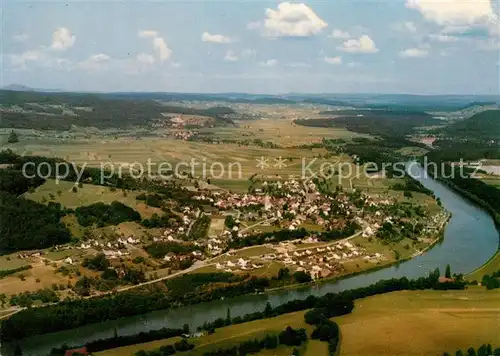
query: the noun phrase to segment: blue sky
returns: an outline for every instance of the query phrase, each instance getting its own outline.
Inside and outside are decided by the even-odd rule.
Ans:
[[[487,0],[445,0],[357,1],[339,0],[294,2],[260,1],[104,2],[66,2],[36,3],[6,1],[2,8],[2,86],[14,83],[40,88],[88,91],[150,91],[275,93],[298,92],[334,93],[359,92],[436,94],[498,94],[500,34],[497,5]]]

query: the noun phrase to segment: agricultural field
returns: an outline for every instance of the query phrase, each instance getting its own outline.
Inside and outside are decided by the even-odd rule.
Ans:
[[[340,325],[342,336],[340,356],[377,355],[396,356],[403,355],[430,355],[441,356],[443,352],[488,343],[495,344],[498,340],[498,320],[500,313],[497,302],[500,297],[500,291],[486,291],[482,288],[475,287],[460,291],[406,291],[390,293],[357,300],[354,311],[350,314],[332,319]],[[304,311],[261,320],[220,328],[213,334],[189,340],[196,345],[189,355],[201,355],[205,352],[222,347],[230,347],[246,340],[263,337],[266,333],[279,332],[288,326],[305,328],[310,336],[313,327],[304,323]],[[97,356],[128,356],[140,350],[152,350],[164,345],[174,343],[179,338],[173,338],[98,352]],[[327,344],[310,339],[302,350],[305,355],[317,356],[326,354]],[[258,355],[289,355],[292,348],[280,348],[270,353],[261,353]]]
[[[43,261],[39,260],[31,263],[32,268],[24,271],[18,272],[10,276],[0,279],[0,294],[3,293],[9,296],[27,291],[32,292],[46,288],[52,288],[52,285],[61,285],[67,288],[68,282],[72,284],[70,279],[68,277],[56,272],[57,266],[50,264],[45,264]]]
[[[339,139],[350,140],[355,137],[368,137],[368,135],[362,135],[340,128],[328,128],[328,129],[312,127],[304,127],[295,124],[292,119],[263,119],[251,121],[241,121],[237,122],[239,127],[234,128],[224,127],[226,128],[203,129],[199,132],[213,133],[215,137],[222,139],[235,139],[239,140],[252,139],[260,139],[265,142],[269,141],[284,147],[298,146],[321,142],[322,138],[331,139]]]
[[[47,142],[27,141],[24,145],[16,144],[12,145],[12,150],[27,155],[38,155],[61,158],[81,166],[89,166],[111,168],[111,161],[114,165],[115,173],[119,173],[120,167],[123,173],[135,172],[139,163],[143,165],[145,172],[147,172],[147,163],[150,159],[152,174],[158,174],[158,165],[164,162],[175,166],[179,161],[187,164],[179,167],[179,172],[190,172],[190,163],[192,159],[196,163],[195,170],[196,175],[202,175],[203,163],[208,171],[214,162],[219,162],[213,166],[214,174],[211,176],[215,179],[238,179],[238,169],[241,165],[242,177],[247,178],[256,173],[261,173],[260,169],[256,166],[258,158],[265,157],[269,159],[270,166],[266,170],[266,174],[273,175],[279,174],[286,175],[292,174],[299,175],[302,163],[301,158],[311,159],[319,154],[326,154],[325,149],[272,149],[253,146],[240,146],[236,144],[214,144],[148,137],[140,139],[129,139],[125,138],[113,140],[105,139],[79,140],[60,142]],[[273,167],[275,159],[280,157],[287,160],[286,166],[279,169]],[[226,173],[217,178],[221,171],[219,163],[223,165]],[[162,168],[167,169],[168,165]]]
[[[472,346],[477,347],[484,343],[498,344],[498,321],[500,317],[500,309],[498,303],[500,296],[500,290],[488,291],[479,287],[473,287],[463,291],[405,291],[380,295],[356,301],[353,313],[333,319],[340,325],[342,335],[341,356],[374,355],[431,355],[440,356],[445,352],[453,352],[457,349],[465,350]]]

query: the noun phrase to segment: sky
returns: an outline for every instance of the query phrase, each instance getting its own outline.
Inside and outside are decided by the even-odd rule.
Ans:
[[[400,93],[423,94],[499,94],[499,53],[500,49],[499,2],[487,0],[340,0],[289,2],[267,1],[158,1],[154,2],[108,1],[71,1],[33,2],[4,0],[1,10],[2,21],[1,42],[1,87],[14,83],[32,87],[73,91],[132,91],[284,93]]]

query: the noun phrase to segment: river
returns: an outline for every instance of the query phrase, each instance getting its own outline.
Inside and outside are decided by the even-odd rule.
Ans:
[[[424,276],[438,266],[443,273],[447,264],[451,264],[453,273],[468,273],[481,266],[498,250],[499,234],[491,217],[483,210],[442,184],[426,176],[424,171],[419,166],[412,166],[411,173],[427,188],[433,191],[441,200],[445,208],[453,215],[444,230],[444,240],[422,255],[397,265],[369,273],[348,278],[335,282],[327,282],[317,285],[294,289],[281,290],[267,294],[251,295],[199,304],[175,309],[158,311],[139,316],[89,325],[71,330],[33,337],[19,342],[24,355],[38,356],[47,354],[51,348],[62,344],[77,345],[100,338],[113,337],[115,329],[120,336],[163,327],[180,327],[184,324],[189,324],[192,330],[206,321],[225,316],[229,307],[232,317],[263,309],[267,302],[277,305],[296,299],[301,299],[311,295],[320,296],[330,292],[335,292],[369,285],[379,280],[405,276],[410,277]],[[10,354],[2,350],[2,355]]]

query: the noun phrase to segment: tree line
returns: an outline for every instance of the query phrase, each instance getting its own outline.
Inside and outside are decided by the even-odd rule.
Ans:
[[[295,329],[289,326],[287,326],[285,330],[281,331],[278,335],[272,334],[266,334],[266,336],[261,339],[256,339],[244,341],[235,346],[228,348],[220,348],[216,350],[204,352],[202,356],[242,356],[257,353],[265,349],[272,350],[277,348],[281,345],[288,346],[300,346],[308,340],[308,337],[305,329],[301,328]],[[293,354],[298,355],[295,351]]]
[[[477,350],[473,347],[468,348],[466,351],[458,350],[453,354],[447,353],[449,352],[444,352],[443,356],[453,356],[451,355],[460,356],[500,356],[500,348],[493,349],[492,345],[490,344],[484,344],[477,348]]]
[[[209,330],[228,325],[244,323],[250,321],[269,318],[293,312],[309,309],[335,306],[332,312],[348,310],[353,300],[375,295],[404,290],[446,289],[463,289],[466,283],[460,278],[444,283],[439,283],[440,271],[437,269],[426,277],[422,277],[411,280],[405,277],[382,280],[366,287],[343,291],[338,293],[329,293],[321,297],[309,296],[304,299],[298,299],[273,307],[268,303],[263,311],[258,311],[239,316],[232,318],[219,318],[209,322],[206,322],[198,329],[203,330]]]
[[[110,338],[99,339],[79,346],[74,346],[62,345],[61,347],[53,348],[49,356],[61,356],[65,354],[66,350],[77,349],[77,348],[86,347],[87,351],[91,353],[119,347],[132,345],[180,336],[185,333],[189,333],[189,328],[178,329],[162,328],[161,329],[153,330],[146,332],[141,332],[136,334],[120,336],[116,335]]]

